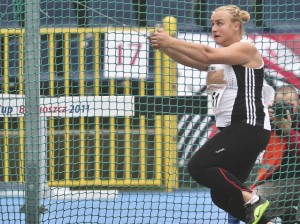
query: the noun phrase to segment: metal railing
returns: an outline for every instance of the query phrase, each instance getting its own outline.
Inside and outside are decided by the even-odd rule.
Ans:
[[[92,129],[88,127],[87,118],[81,116],[76,122],[75,127],[73,118],[62,118],[63,129],[59,131],[55,125],[57,121],[52,117],[48,118],[48,185],[64,187],[95,186],[137,187],[144,186],[159,186],[171,190],[178,187],[177,158],[177,115],[155,115],[153,119],[153,126],[149,125],[149,118],[144,115],[137,117],[124,117],[120,126],[120,118],[112,117],[108,118],[108,128],[103,128],[103,117],[94,117]],[[49,91],[49,97],[55,96],[55,58],[55,36],[58,32],[63,35],[64,79],[64,90],[65,96],[70,96],[70,55],[69,48],[71,34],[79,34],[79,42],[84,42],[85,33],[93,33],[94,83],[93,95],[99,96],[101,87],[100,82],[101,78],[100,71],[100,38],[102,33],[109,32],[110,28],[98,28],[41,28],[40,35],[48,35]],[[2,142],[2,164],[0,168],[0,181],[5,182],[15,181],[24,183],[24,152],[26,148],[24,137],[24,117],[19,117],[15,121],[18,125],[18,130],[11,130],[12,118],[4,116],[2,121],[3,129],[1,134]],[[154,60],[155,64],[154,95],[159,96],[176,96],[177,73],[176,63],[159,51],[155,51]],[[24,30],[1,29],[0,34],[3,38],[4,51],[3,58],[4,62],[3,85],[3,94],[9,94],[9,34],[18,36],[19,65],[18,81],[18,94],[24,95],[23,77],[24,59]],[[85,53],[84,46],[79,44],[79,96],[85,96]],[[173,35],[176,31],[176,19],[172,17],[166,17],[163,22],[163,28]],[[146,80],[139,80],[139,96],[146,96]],[[116,79],[109,79],[109,95],[115,95]],[[130,80],[124,80],[124,95],[130,95]],[[138,119],[136,128],[132,128],[132,123]]]

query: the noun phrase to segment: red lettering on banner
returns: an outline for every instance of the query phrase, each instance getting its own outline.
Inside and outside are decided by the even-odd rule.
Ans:
[[[131,46],[136,46],[137,48],[132,59],[132,60],[131,64],[134,65],[136,64],[137,59],[139,55],[140,49],[141,51],[142,44],[140,43],[131,43]]]
[[[66,107],[64,106],[59,107],[57,106],[50,107],[52,106],[48,107],[40,107],[40,113],[64,113],[66,111]]]
[[[20,107],[19,105],[19,113],[24,114],[25,112],[25,108],[22,104]]]
[[[59,107],[59,112],[61,113],[65,113],[66,111],[66,107]]]

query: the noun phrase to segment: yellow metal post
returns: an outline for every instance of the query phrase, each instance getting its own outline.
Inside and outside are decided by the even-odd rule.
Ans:
[[[156,166],[155,175],[155,179],[162,181],[162,149],[163,145],[162,132],[162,116],[160,115],[156,115],[155,118],[155,168]],[[157,50],[156,52],[155,50],[155,58],[154,60],[155,66],[154,70],[155,74],[154,85],[155,96],[162,96],[162,60],[162,56],[161,52]]]
[[[64,73],[65,95],[68,96],[70,95],[70,52],[69,54],[70,48],[70,33],[65,33],[64,36]],[[70,158],[70,118],[65,118],[64,130],[65,130],[64,136],[65,156],[65,177],[66,181],[69,181],[71,176],[70,173],[71,172],[70,165],[71,167]]]
[[[4,142],[3,146],[4,158],[4,181],[7,182],[9,181],[10,172],[9,167],[9,121],[8,117],[5,117],[4,120]],[[4,39],[4,59],[3,57],[4,63],[4,78],[3,76],[4,82],[4,90],[4,94],[8,94],[9,92],[9,76],[8,72],[9,68],[9,61],[8,63],[9,57],[9,38],[7,34],[5,34]]]
[[[145,115],[141,115],[140,118],[140,157],[140,179],[145,180],[146,178],[146,120]],[[145,96],[145,90],[146,86],[145,84],[145,80],[141,79],[143,80],[140,80],[140,86],[139,90],[140,92],[140,96]]]
[[[19,152],[20,156],[19,165],[19,176],[18,180],[21,184],[24,180],[24,167],[25,169],[24,163],[25,159],[24,155],[25,149],[25,137],[24,121],[24,117],[20,117],[19,120],[19,127],[20,133],[19,131],[20,141]],[[24,90],[23,86],[24,80],[23,82],[24,72],[24,33],[18,33],[19,37],[19,76],[18,74],[19,80],[19,94],[22,95],[24,94]]]
[[[110,117],[109,120],[110,125],[109,129],[110,133],[110,165],[109,163],[110,171],[110,184],[112,184],[115,182],[116,178],[116,132],[115,121],[116,123],[115,117]],[[115,82],[112,78],[110,81],[109,79],[109,91],[110,95],[115,95]]]
[[[164,165],[164,174],[165,184],[168,191],[178,188],[178,182],[177,159],[177,115],[164,115]],[[163,73],[164,92],[164,96],[177,96],[177,63],[171,59],[164,53],[162,57],[163,61]],[[173,17],[169,16],[163,19],[163,29],[168,32],[170,36],[175,36],[177,31],[177,19]]]
[[[131,144],[130,141],[131,133],[130,135],[131,130],[130,125],[130,117],[125,117],[125,134],[124,141],[125,139],[124,145],[125,151],[124,156],[125,154],[125,166],[124,164],[125,172],[125,182],[129,181],[130,183],[130,178],[131,176],[130,171],[131,171],[130,167],[131,157],[130,159],[131,152],[130,148]],[[125,96],[126,95],[130,95],[130,81],[127,79],[124,83]]]
[[[49,164],[50,170],[49,168],[50,172],[49,176],[50,178],[50,184],[55,178],[55,164],[54,157],[55,159],[54,146],[55,139],[54,136],[54,122],[53,118],[49,118],[50,125],[49,132],[49,160],[50,166]],[[55,53],[54,34],[52,33],[50,34],[49,35],[49,63],[50,83],[50,96],[53,96],[54,94],[54,70],[55,62],[54,57]]]
[[[100,38],[100,33],[94,33],[94,95],[99,97],[100,93],[100,44],[99,45]],[[95,179],[100,179],[100,152],[101,154],[100,147],[100,138],[101,134],[100,129],[100,119],[99,117],[95,117]]]
[[[85,144],[85,119],[84,117],[80,117],[80,151],[80,159],[79,157],[80,165],[80,172],[79,170],[81,183],[84,184],[85,182],[85,176],[86,172],[85,167],[85,159],[86,155]],[[84,96],[85,92],[85,86],[84,82],[85,76],[85,70],[84,59],[85,55],[84,42],[84,34],[83,32],[79,34],[79,44],[80,42],[79,49],[79,92],[80,96]]]

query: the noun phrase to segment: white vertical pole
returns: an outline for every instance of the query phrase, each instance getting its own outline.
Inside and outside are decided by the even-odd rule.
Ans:
[[[25,124],[25,204],[23,209],[25,213],[25,220],[26,224],[38,224],[41,220],[40,194],[41,190],[41,176],[40,178],[41,170],[41,159],[40,145],[41,147],[40,124],[41,126],[39,107],[40,109],[40,28],[40,4],[39,0],[24,0],[25,11],[20,12],[25,14],[25,25],[24,48],[25,53],[24,64],[25,72],[24,70],[25,98],[25,114],[24,118]]]

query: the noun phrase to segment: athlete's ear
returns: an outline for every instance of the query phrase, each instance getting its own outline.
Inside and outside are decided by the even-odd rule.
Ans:
[[[235,22],[234,27],[235,30],[239,30],[241,27],[241,23],[239,22]]]

